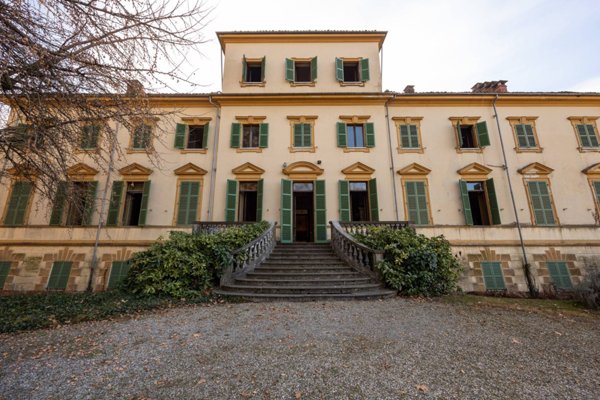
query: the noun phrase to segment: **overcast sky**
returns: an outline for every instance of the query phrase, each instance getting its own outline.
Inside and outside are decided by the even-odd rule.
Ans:
[[[205,92],[220,90],[220,51],[215,32],[235,30],[319,30],[332,29],[355,30],[382,30],[388,32],[383,49],[383,89],[402,91],[407,84],[414,84],[417,91],[468,91],[478,81],[506,79],[510,91],[600,91],[600,0],[350,0],[340,1],[310,0],[296,1],[274,0],[206,0],[214,9],[204,33],[210,42],[201,47],[205,58],[189,61],[198,69],[193,80],[204,86],[193,88],[179,86],[178,91]]]

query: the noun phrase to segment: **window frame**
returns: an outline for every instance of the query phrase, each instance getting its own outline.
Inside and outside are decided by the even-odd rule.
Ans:
[[[291,87],[307,86],[312,87],[316,87],[317,75],[317,56],[313,57],[298,57],[286,58],[285,75],[286,80],[288,81]],[[311,79],[308,81],[296,81],[296,63],[307,63],[309,66],[309,72]],[[290,62],[293,63],[293,72],[292,70],[293,77],[291,81],[288,76],[289,65]]]
[[[370,63],[369,58],[361,57],[335,57],[335,75],[336,79],[340,86],[357,86],[364,87],[367,81],[370,80]],[[358,75],[359,81],[347,81],[343,72],[344,78],[343,80],[339,80],[337,71],[338,69],[338,60],[341,60],[343,70],[345,63],[357,63]],[[363,75],[363,60],[366,60],[368,75],[366,78]]]
[[[423,146],[421,130],[421,122],[423,119],[423,117],[392,117],[396,127],[396,134],[398,142],[397,151],[399,154],[406,153],[416,153],[423,154],[425,147]],[[401,126],[406,126],[415,125],[417,132],[418,147],[414,147],[408,148],[402,147],[402,143]]]
[[[127,148],[126,153],[130,154],[133,153],[146,153],[154,149],[154,141],[155,131],[157,127],[157,122],[158,118],[151,121],[147,120],[133,121],[131,125],[133,129],[130,131],[129,138],[129,143]],[[144,125],[150,127],[150,137],[148,142],[144,148],[134,148],[134,138],[137,128]]]
[[[174,207],[174,211],[172,221],[172,226],[191,226],[191,224],[178,224],[178,216],[180,204],[181,188],[182,182],[195,182],[199,183],[198,199],[196,207],[196,221],[200,221],[202,213],[202,195],[204,187],[204,181],[202,176],[197,176],[191,175],[185,176],[180,176],[177,180],[176,193]]]
[[[479,262],[479,266],[481,270],[484,288],[485,288],[485,291],[506,291],[507,289],[506,283],[506,279],[504,275],[504,271],[502,269],[502,261],[495,261],[485,260]],[[502,279],[502,287],[498,287],[488,288],[486,281],[486,275],[484,271],[484,264],[493,264],[499,268],[500,275]],[[496,277],[498,275],[493,275],[489,278]]]
[[[59,227],[83,227],[92,225],[92,221],[97,203],[97,194],[99,182],[94,179],[96,175],[80,176],[75,179],[60,182],[59,185],[65,184],[64,190],[61,208],[60,209],[60,217],[58,223],[54,223],[53,221],[57,198],[60,194],[59,193],[62,187],[58,186],[54,198],[52,199],[51,214],[49,225]],[[82,208],[81,213],[81,224],[69,224],[70,213],[74,205],[75,192],[81,193],[82,197],[80,199]],[[76,185],[86,184],[86,189],[82,191],[75,189]],[[87,198],[91,191],[94,197]],[[88,218],[86,223],[86,218]]]
[[[481,116],[467,116],[463,117],[448,117],[451,122],[456,144],[455,149],[457,153],[483,153],[483,151],[486,146],[482,146],[479,141],[479,135],[477,131],[476,125],[481,122],[486,122],[481,120]],[[458,125],[472,125],[474,142],[476,143],[477,147],[469,148],[464,148],[460,146],[461,141],[460,136],[461,134],[458,130]],[[488,132],[488,138],[489,136],[489,130]]]
[[[342,123],[346,125],[345,132],[345,137],[346,143],[343,147],[343,152],[347,153],[352,152],[363,152],[368,153],[372,150],[370,149],[375,147],[375,142],[372,147],[368,145],[367,134],[367,124],[373,124],[373,134],[375,137],[374,124],[370,121],[371,115],[355,115],[351,116],[345,115],[340,115],[338,123]],[[348,132],[347,125],[363,125],[363,139],[364,147],[348,147]],[[340,133],[336,131],[336,135]]]
[[[571,273],[569,269],[569,262],[562,260],[545,260],[545,266],[547,270],[550,279],[550,283],[557,289],[561,291],[572,291],[574,288],[573,281]],[[566,277],[567,275],[569,283],[568,287],[558,286],[556,282],[551,271],[549,264],[561,264],[564,268],[566,272]]]
[[[595,116],[573,116],[566,118],[570,121],[574,131],[578,145],[577,150],[582,153],[587,152],[600,152],[600,136],[596,122],[599,117]],[[599,145],[592,147],[584,147],[581,141],[581,137],[578,130],[578,125],[591,125],[595,135],[597,141]]]
[[[230,143],[230,148],[235,148],[237,153],[262,153],[264,149],[268,148],[268,131],[267,134],[267,146],[261,146],[260,139],[260,135],[261,125],[267,125],[267,132],[268,130],[268,123],[265,122],[267,116],[235,116],[234,124],[239,124],[240,128],[239,147],[233,147]],[[243,129],[244,125],[259,125],[259,140],[258,147],[242,147],[243,141]]]
[[[428,219],[427,223],[423,224],[414,224],[418,226],[422,226],[433,225],[433,221],[431,209],[431,202],[430,198],[429,189],[428,179],[425,175],[418,176],[403,176],[401,179],[401,183],[403,192],[404,212],[405,218],[410,221],[410,217],[408,205],[408,193],[406,183],[413,182],[420,182],[424,184],[424,187],[426,199],[426,206],[428,215]]]
[[[123,281],[122,280],[118,281],[115,286],[111,287],[110,285],[111,285],[114,263],[122,263],[129,264],[127,268],[128,272],[131,266],[130,264],[130,260],[112,260],[110,263],[110,267],[107,273],[105,281],[106,281],[105,286],[105,290],[113,290],[118,289],[119,284]]]
[[[81,130],[82,128],[82,137],[77,150],[78,152],[87,153],[99,152],[101,146],[100,145],[102,138],[103,124],[99,123],[87,123],[82,125]],[[83,141],[85,137],[85,129],[89,127],[98,127],[98,133],[96,139],[96,143],[95,147],[83,147]]]
[[[286,116],[290,124],[290,145],[288,149],[290,153],[299,152],[304,152],[315,153],[317,148],[315,141],[315,126],[318,116],[314,115],[302,115],[298,116]],[[295,146],[295,124],[306,124],[310,125],[310,129],[311,145],[309,146],[299,147]]]
[[[539,118],[536,116],[510,116],[506,118],[509,122],[512,131],[515,144],[514,150],[518,153],[541,153],[543,149],[540,144],[539,137],[537,133],[536,120]],[[531,147],[520,147],[517,131],[517,125],[529,125],[532,127],[533,137],[537,146]]]
[[[35,183],[29,180],[22,178],[12,178],[10,188],[8,191],[3,210],[1,224],[3,226],[10,227],[27,226],[28,224],[31,209],[33,202],[33,198],[35,195]],[[6,220],[15,185],[21,182],[30,183],[31,185],[30,191],[24,213],[23,220],[21,224],[6,224]]]
[[[186,125],[184,137],[184,147],[180,148],[174,147],[182,154],[192,153],[201,154],[207,154],[208,150],[208,144],[210,124],[212,117],[183,117],[181,119],[183,125]],[[207,144],[207,148],[189,148],[187,147],[189,140],[189,133],[191,125],[200,125],[204,126],[204,130],[203,134],[207,139],[202,138]]]
[[[531,222],[533,226],[542,227],[556,227],[560,225],[559,217],[558,216],[556,207],[553,196],[553,192],[550,179],[547,177],[524,177],[523,180],[527,197],[528,204],[530,212]],[[536,223],[535,216],[535,211],[533,205],[533,200],[530,191],[528,183],[533,181],[540,181],[546,183],[549,194],[554,220],[554,224],[540,224]]]
[[[264,87],[266,84],[266,56],[260,57],[247,57],[243,54],[242,63],[242,77],[239,82],[241,87]],[[262,80],[259,82],[247,82],[247,71],[248,65],[252,65],[261,64],[261,74]]]

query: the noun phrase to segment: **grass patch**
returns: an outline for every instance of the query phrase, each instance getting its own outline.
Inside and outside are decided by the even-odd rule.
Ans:
[[[92,293],[57,293],[27,294],[8,296],[0,296],[0,333],[5,333],[46,328],[86,321],[100,320],[120,316],[136,314],[148,310],[166,308],[186,304],[206,303],[211,300],[211,296],[200,296],[189,299],[176,299],[169,297],[137,295],[117,290],[104,292]]]
[[[600,317],[600,312],[589,310],[580,303],[574,300],[541,299],[521,298],[512,298],[463,294],[443,296],[439,301],[444,303],[478,307],[492,307],[533,312],[540,312],[554,314],[561,314],[573,316],[587,316],[594,315]]]

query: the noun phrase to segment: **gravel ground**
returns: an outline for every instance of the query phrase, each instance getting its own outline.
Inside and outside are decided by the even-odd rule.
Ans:
[[[582,318],[400,299],[360,302],[224,304],[182,308],[147,314],[139,318],[86,323],[35,332],[0,336],[0,398],[13,399],[303,399],[376,399],[421,398],[463,399],[467,398],[600,399],[600,319],[596,317]]]

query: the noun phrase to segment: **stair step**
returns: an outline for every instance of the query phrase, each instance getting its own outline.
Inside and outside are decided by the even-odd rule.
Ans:
[[[260,265],[270,266],[275,265],[280,266],[295,265],[302,266],[306,265],[315,267],[328,266],[346,266],[348,265],[339,259],[323,260],[323,262],[315,262],[314,260],[298,259],[294,260],[284,259],[278,259],[274,260],[268,259]]]
[[[312,274],[320,272],[329,273],[334,273],[355,272],[352,268],[348,267],[322,267],[318,268],[310,267],[265,267],[261,266],[254,271],[268,273],[290,273],[294,274],[299,273],[308,273]]]
[[[268,261],[293,261],[306,260],[312,262],[322,262],[337,261],[341,261],[337,256],[331,255],[317,255],[307,254],[303,255],[297,254],[299,255],[277,255],[273,256],[273,255],[269,256]]]
[[[285,295],[266,293],[240,292],[232,293],[218,289],[213,291],[213,293],[223,296],[236,298],[249,301],[314,301],[337,300],[374,300],[388,298],[395,296],[397,292],[390,290],[383,289],[370,291],[358,292],[350,294],[289,294]]]
[[[276,277],[274,278],[270,277],[256,278],[239,278],[235,279],[235,284],[252,286],[256,285],[263,286],[284,286],[305,285],[316,286],[347,285],[366,284],[373,283],[370,278],[366,277],[348,278],[326,278],[310,276],[311,277],[288,279]]]
[[[362,277],[365,276],[355,271],[348,271],[326,272],[317,271],[309,272],[283,272],[279,273],[271,272],[263,272],[259,270],[255,270],[254,272],[251,272],[246,275],[247,278],[255,278],[259,279],[266,278],[285,278],[289,279],[296,278],[307,278],[307,277],[328,279],[339,278],[347,278]]]
[[[261,286],[229,284],[221,286],[221,289],[228,292],[243,292],[268,293],[284,295],[291,294],[314,294],[318,293],[323,294],[332,294],[351,293],[363,291],[368,291],[377,289],[381,289],[381,284],[370,283],[369,284],[327,285],[318,285],[320,286],[310,285],[282,286]]]

